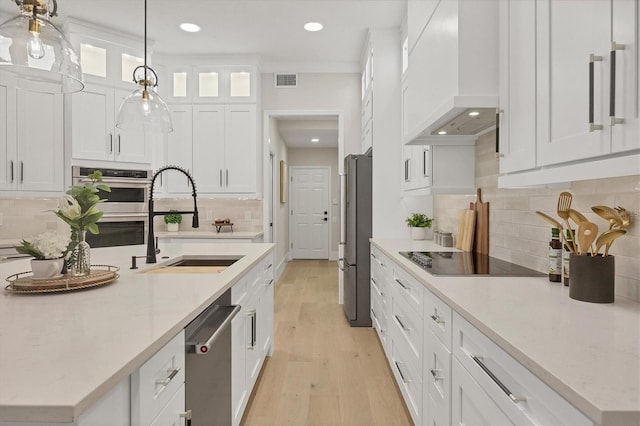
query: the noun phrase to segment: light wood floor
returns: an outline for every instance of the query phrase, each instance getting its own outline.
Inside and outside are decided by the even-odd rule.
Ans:
[[[410,425],[411,422],[374,330],[370,328],[353,328],[348,325],[341,306],[337,302],[338,279],[336,262],[312,260],[313,261],[290,261],[275,287],[275,335],[273,356],[267,359],[244,416],[243,425]]]

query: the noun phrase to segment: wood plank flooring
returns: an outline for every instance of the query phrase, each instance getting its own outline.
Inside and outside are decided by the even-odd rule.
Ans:
[[[336,262],[316,260],[289,262],[275,288],[274,353],[266,361],[243,418],[243,424],[247,426],[260,425],[345,425],[412,425],[410,417],[404,405],[374,330],[370,328],[353,328],[348,325],[338,298],[338,276]]]

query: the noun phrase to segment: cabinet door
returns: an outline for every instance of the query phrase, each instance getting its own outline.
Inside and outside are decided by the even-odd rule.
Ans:
[[[260,371],[262,356],[262,352],[258,340],[258,325],[262,318],[259,300],[256,296],[253,302],[249,305],[245,319],[246,323],[246,340],[247,344],[246,367],[246,386],[249,394],[251,391]]]
[[[195,105],[193,109],[193,175],[199,192],[206,193],[222,192],[224,185],[225,173],[224,166],[225,108],[221,105]]]
[[[273,277],[267,277],[264,281],[264,290],[260,300],[259,320],[258,329],[258,334],[259,348],[262,353],[262,357],[270,355],[273,338],[274,316],[274,281]]]
[[[425,389],[423,397],[423,409],[427,411],[428,425],[446,425],[451,424],[451,354],[435,335],[430,331],[425,333],[425,347],[424,377]]]
[[[543,0],[537,2],[537,88],[538,92],[537,121],[537,140],[538,166],[594,157],[610,152],[610,128],[608,124],[609,60],[611,25],[611,0],[582,0],[560,1]],[[594,124],[603,125],[601,130],[589,131],[589,59],[591,54],[599,56],[604,60],[593,63],[593,112]]]
[[[242,418],[244,405],[248,397],[248,393],[246,383],[246,354],[247,350],[246,327],[246,309],[243,309],[232,321],[232,350],[231,354],[232,358],[232,401],[233,425],[239,425]]]
[[[63,96],[59,94],[33,92],[19,89],[16,92],[16,106],[17,113],[16,124],[18,165],[16,178],[19,183],[19,189],[26,191],[62,191],[64,187],[64,157],[63,134]],[[32,121],[35,116],[37,122]]]
[[[186,421],[181,416],[185,411],[185,385],[183,383],[167,404],[153,421],[150,426],[182,426]]]
[[[91,85],[86,85],[84,90],[71,94],[71,125],[72,157],[76,159],[99,160],[112,160],[115,147],[114,122],[114,104],[113,89]]]
[[[6,190],[14,188],[16,163],[15,154],[15,134],[11,134],[15,131],[15,125],[12,125],[10,130],[8,124],[16,122],[14,104],[15,106],[15,90],[9,88],[0,84],[0,190]]]
[[[457,360],[455,357],[452,357],[452,409],[451,424],[456,425],[484,425],[488,426],[497,425],[510,425],[514,424],[500,409],[496,404],[482,389],[472,377]]]
[[[612,37],[613,42],[624,45],[624,49],[616,51],[616,60],[614,117],[623,119],[624,123],[613,125],[611,129],[612,133],[612,152],[621,152],[640,148],[640,124],[638,106],[638,51],[637,24],[639,4],[637,0],[613,0],[612,5],[613,18]],[[612,115],[610,110],[608,115]]]
[[[257,151],[256,118],[256,107],[254,103],[249,105],[227,105],[225,116],[225,148],[224,152],[225,164],[224,180],[226,192],[249,193],[256,191]]]
[[[121,162],[146,163],[151,163],[151,145],[150,141],[154,140],[154,136],[152,130],[146,129],[141,125],[133,129],[123,129],[115,128],[114,145],[114,150],[115,160]],[[119,109],[123,102],[132,92],[127,90],[120,89],[116,89],[114,95],[115,100],[114,109],[114,117],[117,117]]]
[[[500,87],[500,107],[503,111],[501,116],[500,131],[500,173],[507,173],[535,168],[536,164],[536,118],[534,112],[536,107],[535,74],[536,37],[535,18],[535,0],[511,0],[500,2],[500,68],[501,72]]]
[[[166,160],[168,164],[174,165],[192,170],[192,107],[189,105],[171,105],[170,107],[174,131],[168,134],[166,152],[167,156]],[[169,193],[190,193],[191,189],[188,181],[184,175],[175,172],[171,172],[164,175],[167,180],[167,189]],[[200,184],[196,179],[196,185]]]

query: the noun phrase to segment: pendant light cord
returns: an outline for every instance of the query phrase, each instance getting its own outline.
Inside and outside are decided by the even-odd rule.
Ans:
[[[145,80],[145,91],[147,90],[148,86],[148,82],[147,59],[147,0],[144,0],[144,58]]]

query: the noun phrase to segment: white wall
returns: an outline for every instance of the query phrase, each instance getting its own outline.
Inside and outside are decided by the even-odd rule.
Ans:
[[[289,148],[289,166],[325,166],[330,168],[330,207],[331,211],[330,242],[330,259],[337,259],[339,236],[339,173],[338,148],[309,148],[305,149],[301,148]]]
[[[278,123],[276,119],[271,118],[269,128],[269,144],[271,152],[274,154],[274,167],[273,210],[273,222],[275,231],[274,242],[276,244],[275,255],[276,264],[278,268],[285,264],[288,255],[289,239],[289,203],[280,203],[280,179],[279,175],[280,167],[280,161],[284,161],[288,165],[289,160],[288,155],[288,149],[281,137],[278,128]]]

